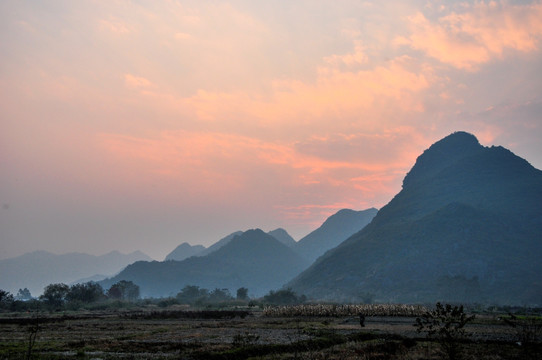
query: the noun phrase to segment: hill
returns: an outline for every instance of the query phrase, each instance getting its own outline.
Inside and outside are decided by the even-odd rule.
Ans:
[[[278,288],[309,265],[291,249],[263,231],[257,229],[247,231],[239,235],[235,235],[229,242],[215,251],[205,256],[192,257],[182,261],[150,262],[137,262],[127,267],[120,273],[114,277],[101,282],[105,289],[119,280],[130,280],[140,286],[142,296],[167,296],[176,295],[185,285],[196,285],[207,289],[221,288],[228,288],[233,294],[239,287],[245,287],[249,289],[249,294],[260,296],[272,289]]]
[[[387,205],[382,208],[370,224],[328,253],[288,284],[296,291],[321,299],[350,300],[366,299],[381,302],[428,302],[441,301],[525,305],[542,305],[542,283],[539,276],[542,268],[542,172],[503,147],[483,147],[472,134],[457,132],[435,143],[421,155],[403,181],[403,188]]]
[[[122,254],[116,251],[103,255],[97,256],[81,253],[71,253],[59,255],[44,251],[37,251],[13,258],[0,260],[0,288],[16,294],[19,288],[28,288],[34,297],[40,295],[44,287],[52,283],[64,283],[68,284],[83,278],[89,278],[97,274],[111,276],[123,269],[128,264],[141,260],[152,260],[148,256],[138,251],[128,254]]]
[[[236,232],[232,233],[219,240],[208,248],[201,245],[195,245],[193,246],[185,242],[176,247],[174,250],[165,257],[165,261],[172,260],[181,261],[192,256],[205,256],[217,250],[231,241],[234,237],[243,233],[241,230]],[[295,244],[295,240],[282,228],[279,228],[267,233],[286,245],[291,247]]]
[[[295,244],[294,249],[311,263],[327,251],[335,247],[352,235],[360,230],[370,223],[379,210],[372,208],[367,210],[357,211],[347,209],[343,209],[332,215],[318,228],[304,237]]]
[[[293,248],[296,244],[295,240],[287,233],[287,231],[281,228],[276,229],[268,232],[268,234],[272,236],[279,241],[289,247]]]
[[[173,260],[177,261],[181,261],[192,256],[196,256],[202,252],[207,248],[201,245],[195,245],[193,246],[185,242],[178,246],[170,253],[165,257],[165,261]]]
[[[212,245],[197,254],[197,256],[204,256],[209,254],[219,249],[228,243],[236,236],[243,234],[243,232],[241,231],[236,231],[222,238]]]

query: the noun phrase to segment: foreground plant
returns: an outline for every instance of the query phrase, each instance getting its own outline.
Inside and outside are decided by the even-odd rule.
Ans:
[[[507,317],[503,317],[502,320],[509,326],[513,328],[516,332],[517,341],[516,344],[520,346],[525,358],[531,358],[535,359],[540,358],[540,344],[542,340],[542,318],[539,316],[531,316],[527,315],[523,316],[517,316],[511,313]]]
[[[452,360],[459,359],[461,354],[460,344],[459,341],[465,337],[465,326],[476,317],[473,315],[469,316],[465,313],[462,305],[458,306],[453,306],[449,304],[443,305],[438,301],[434,310],[428,311],[421,316],[416,318],[416,326],[418,334],[424,332],[428,338],[434,338],[439,342],[444,353],[448,359]]]

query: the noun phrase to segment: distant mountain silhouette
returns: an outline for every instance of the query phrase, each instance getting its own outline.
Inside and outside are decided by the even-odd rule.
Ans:
[[[542,172],[503,147],[482,147],[473,135],[463,132],[457,132],[435,143],[421,155],[403,181],[403,188],[377,215],[369,225],[328,253],[288,284],[296,291],[321,299],[350,300],[370,299],[381,302],[431,302],[438,301],[526,305],[542,305],[542,214]]]
[[[372,208],[367,210],[357,211],[347,209],[343,209],[332,215],[317,229],[304,237],[295,244],[294,249],[311,263],[327,251],[335,247],[352,235],[360,230],[370,223],[379,210]]]
[[[137,262],[127,267],[116,276],[101,282],[105,289],[120,280],[130,280],[140,286],[142,296],[165,296],[176,295],[185,285],[196,285],[208,289],[221,288],[228,288],[234,295],[237,288],[244,287],[249,288],[249,294],[262,295],[272,289],[278,288],[288,280],[310,265],[291,249],[263,231],[257,229],[247,231],[239,235],[235,235],[231,240],[217,250],[207,255],[188,258],[182,261],[148,262]]]
[[[203,245],[195,245],[193,246],[185,242],[178,246],[170,253],[165,257],[165,261],[173,260],[177,261],[181,261],[192,256],[196,256],[206,249]]]
[[[222,238],[218,241],[204,250],[197,254],[197,256],[204,256],[209,254],[219,249],[228,243],[236,236],[243,234],[243,232],[241,231],[236,231]]]
[[[296,244],[295,240],[287,233],[287,231],[281,228],[276,229],[268,232],[269,235],[273,236],[273,237],[289,247],[294,247]]]
[[[231,241],[234,237],[242,234],[242,231],[237,231],[226,236],[207,248],[201,245],[195,245],[193,246],[185,242],[181,244],[166,256],[165,260],[168,261],[170,260],[181,261],[192,256],[205,256],[217,250]],[[295,244],[295,240],[283,229],[279,228],[267,233],[269,234],[284,244],[291,247]]]
[[[97,274],[111,276],[123,269],[128,264],[141,260],[152,260],[148,256],[138,251],[128,254],[121,254],[117,250],[104,255],[97,256],[80,253],[71,253],[59,255],[44,251],[36,251],[13,258],[0,260],[0,288],[16,294],[19,288],[28,288],[34,297],[40,295],[44,287],[52,283],[64,283],[68,284],[83,278],[89,278]]]

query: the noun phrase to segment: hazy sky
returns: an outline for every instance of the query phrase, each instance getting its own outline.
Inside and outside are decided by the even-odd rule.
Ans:
[[[267,231],[283,226],[297,240],[321,224],[324,219],[341,208],[363,209],[384,206],[400,189],[403,178],[421,152],[437,140],[459,129],[475,134],[483,145],[502,145],[542,169],[542,1],[359,1],[283,0],[181,1],[129,0],[93,1],[53,0],[47,1],[1,0],[0,9],[0,259],[39,249],[60,253],[75,251],[102,254],[116,249],[125,252],[140,250],[159,260],[181,242],[208,245],[233,231],[259,227]]]

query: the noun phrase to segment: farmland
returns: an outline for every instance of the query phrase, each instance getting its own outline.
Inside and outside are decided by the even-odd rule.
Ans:
[[[148,307],[95,311],[24,313],[0,314],[0,359],[149,359],[342,359],[442,359],[439,343],[416,332],[415,323],[416,312],[424,308],[395,307],[392,314],[382,310],[390,307],[363,307],[367,314],[363,328],[356,313],[360,308],[327,306],[268,308],[240,308],[226,310],[194,309],[176,305],[166,308]],[[461,359],[539,359],[541,354],[540,338],[535,338],[534,344],[517,344],[521,339],[520,329],[511,327],[502,320],[503,313],[487,313],[477,315],[475,320],[466,327],[467,336],[461,340]],[[413,312],[409,314],[398,313],[398,309]],[[315,313],[317,309],[327,309],[327,312]],[[329,309],[341,310],[335,313]],[[31,343],[33,335],[36,343]]]

